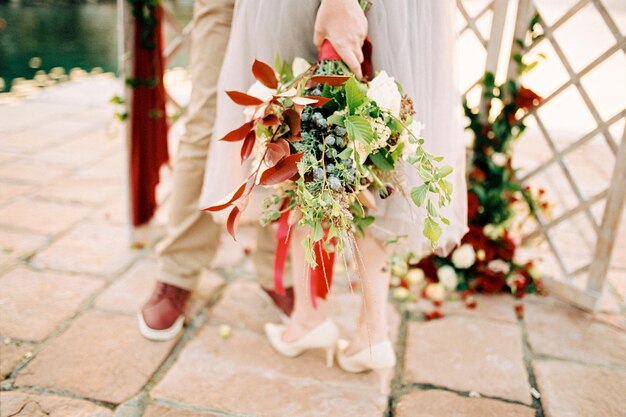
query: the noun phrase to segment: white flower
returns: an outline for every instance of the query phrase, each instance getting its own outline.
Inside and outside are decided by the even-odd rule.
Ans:
[[[424,271],[420,268],[414,268],[416,269],[411,269],[406,276],[407,281],[412,285],[418,285],[422,283],[424,281],[425,277]]]
[[[402,97],[393,77],[389,77],[385,71],[381,71],[369,84],[369,89],[366,96],[371,100],[375,101],[381,109],[389,111],[393,116],[398,117],[400,114]]]
[[[406,156],[414,155],[419,145],[416,138],[421,138],[422,132],[425,128],[424,124],[414,119],[408,127],[408,132],[405,128],[402,132],[400,136],[400,142],[406,143],[403,151],[403,155]],[[409,135],[409,130],[413,135],[414,136]]]
[[[490,261],[487,265],[487,267],[491,270],[495,272],[500,272],[506,274],[508,274],[510,270],[510,265],[506,262],[500,259]]]
[[[402,277],[406,274],[407,270],[407,268],[406,264],[395,263],[392,267],[391,271],[392,275],[398,277]]]
[[[296,76],[300,75],[303,73],[311,67],[310,63],[304,59],[300,57],[295,57],[292,63],[292,71],[295,77]]]
[[[476,254],[472,245],[467,243],[465,243],[455,250],[452,255],[451,260],[455,267],[461,269],[465,269],[471,267],[475,262],[476,258]]]
[[[400,278],[396,276],[392,276],[390,280],[390,284],[392,287],[396,287],[400,285],[401,284],[401,280]]]
[[[505,154],[498,152],[494,152],[491,157],[492,161],[496,166],[500,167],[504,167],[507,163],[508,162],[508,158]]]
[[[426,296],[433,301],[443,301],[445,297],[446,291],[444,286],[440,283],[430,283],[426,288]]]
[[[373,143],[372,149],[382,148],[386,146],[388,140],[391,135],[391,129],[383,123],[381,119],[370,119],[370,125],[377,139]]]
[[[458,283],[457,276],[456,272],[454,268],[448,265],[444,265],[438,269],[437,274],[439,281],[446,289],[450,290],[454,290]]]
[[[491,224],[486,224],[483,229],[483,233],[488,237],[493,240],[495,240],[501,237],[503,233],[503,228],[495,226]]]
[[[221,324],[219,327],[219,334],[223,339],[227,339],[231,336],[232,332],[231,326],[227,324]]]
[[[410,296],[411,295],[410,291],[403,287],[397,287],[399,288],[394,288],[393,293],[394,300],[395,299],[399,301],[403,301],[407,300]]]

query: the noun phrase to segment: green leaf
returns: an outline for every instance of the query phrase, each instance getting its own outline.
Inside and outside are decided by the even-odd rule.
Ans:
[[[428,191],[428,184],[424,184],[417,187],[414,187],[411,191],[411,196],[414,202],[418,207],[422,206]]]
[[[441,220],[444,224],[449,225],[450,223],[449,219],[448,219],[445,217],[440,217]]]
[[[423,233],[426,238],[430,240],[433,244],[437,242],[441,235],[442,231],[440,226],[432,219],[427,217],[425,220]]]
[[[444,165],[443,167],[439,168],[437,172],[437,176],[440,178],[443,178],[447,176],[453,172],[453,168],[452,167],[448,165]]]
[[[324,232],[321,222],[316,222],[315,225],[313,232],[313,241],[316,242],[320,241],[324,236]]]
[[[452,194],[453,190],[453,184],[450,182],[446,180],[440,180],[438,183],[439,186],[443,189],[445,193],[450,194]]]
[[[367,120],[360,116],[348,116],[345,120],[345,127],[350,138],[369,144],[374,140],[374,134]]]
[[[346,147],[338,156],[339,159],[343,160],[347,160],[352,155],[353,149]]]
[[[389,154],[385,155],[382,153],[387,152],[383,150],[370,155],[369,154],[369,159],[373,162],[376,167],[383,171],[390,171],[394,169],[393,161]]]
[[[361,89],[360,84],[353,75],[345,84],[346,101],[351,115],[358,107],[365,102],[367,98],[365,93]]]
[[[302,241],[302,245],[304,248],[305,258],[307,263],[313,268],[317,267],[317,263],[316,261],[312,243],[310,238],[306,238]]]
[[[327,118],[327,122],[331,125],[335,125],[343,127],[345,127],[345,126],[344,122],[345,118],[343,115],[337,114],[333,114]]]
[[[439,217],[438,211],[432,202],[433,201],[429,199],[427,203],[427,210],[431,217],[435,218]]]

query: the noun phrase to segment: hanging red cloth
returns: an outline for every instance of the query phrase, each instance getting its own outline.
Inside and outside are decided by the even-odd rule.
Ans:
[[[313,306],[316,306],[316,298],[325,299],[329,290],[332,286],[333,272],[333,268],[335,257],[335,251],[328,252],[324,248],[323,243],[327,238],[328,230],[325,230],[325,235],[323,239],[315,243],[313,249],[314,249],[316,261],[318,266],[314,269],[309,269],[310,285],[310,295]],[[275,236],[277,243],[274,270],[274,284],[276,293],[283,295],[285,294],[283,283],[284,270],[287,258],[290,238],[289,231],[290,227],[289,222],[290,211],[284,211],[278,221],[278,227]],[[373,74],[372,57],[372,44],[369,38],[366,38],[363,47],[364,60],[361,66],[362,74],[366,79],[370,79]],[[329,60],[341,60],[340,56],[329,41],[325,40],[320,49],[318,56],[318,61]],[[330,243],[334,246],[336,243],[334,240]],[[286,201],[283,208],[287,205]]]
[[[159,172],[161,165],[168,162],[166,96],[163,80],[165,65],[163,54],[162,18],[163,13],[162,8],[149,6],[155,18],[154,25],[146,24],[144,18],[137,18],[142,12],[142,1],[133,4],[134,28],[133,55],[133,75],[128,81],[131,87],[129,120],[130,126],[130,153],[129,164],[130,188],[133,225],[137,226],[149,222],[157,207],[155,191],[159,180]]]

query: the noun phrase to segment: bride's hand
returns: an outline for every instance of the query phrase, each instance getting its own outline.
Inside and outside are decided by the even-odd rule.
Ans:
[[[356,76],[358,78],[362,78],[361,65],[364,59],[362,49],[363,44],[368,32],[368,23],[364,13],[357,0],[322,0],[317,15],[315,25],[314,42],[317,47],[320,48],[324,40],[328,39],[342,59]]]

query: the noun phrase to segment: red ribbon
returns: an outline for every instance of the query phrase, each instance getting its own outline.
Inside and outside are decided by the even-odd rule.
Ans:
[[[333,272],[333,268],[335,257],[334,251],[329,252],[324,249],[323,241],[326,241],[328,234],[328,229],[324,229],[325,235],[323,239],[314,244],[313,249],[318,266],[315,268],[309,268],[310,290],[311,301],[315,308],[317,305],[316,298],[326,299],[329,290],[332,285]],[[290,228],[289,219],[290,211],[286,211],[280,215],[278,222],[278,227],[275,236],[277,243],[276,253],[274,267],[274,282],[275,292],[280,295],[285,295],[285,291],[283,283],[284,271],[288,253],[290,238]],[[336,240],[332,238],[331,243],[334,247]]]
[[[364,42],[362,48],[364,59],[361,65],[361,68],[363,76],[369,79],[373,76],[372,53],[373,47],[370,39],[367,37]],[[334,60],[341,61],[341,58],[329,40],[325,39],[321,46],[318,55],[318,60]]]

